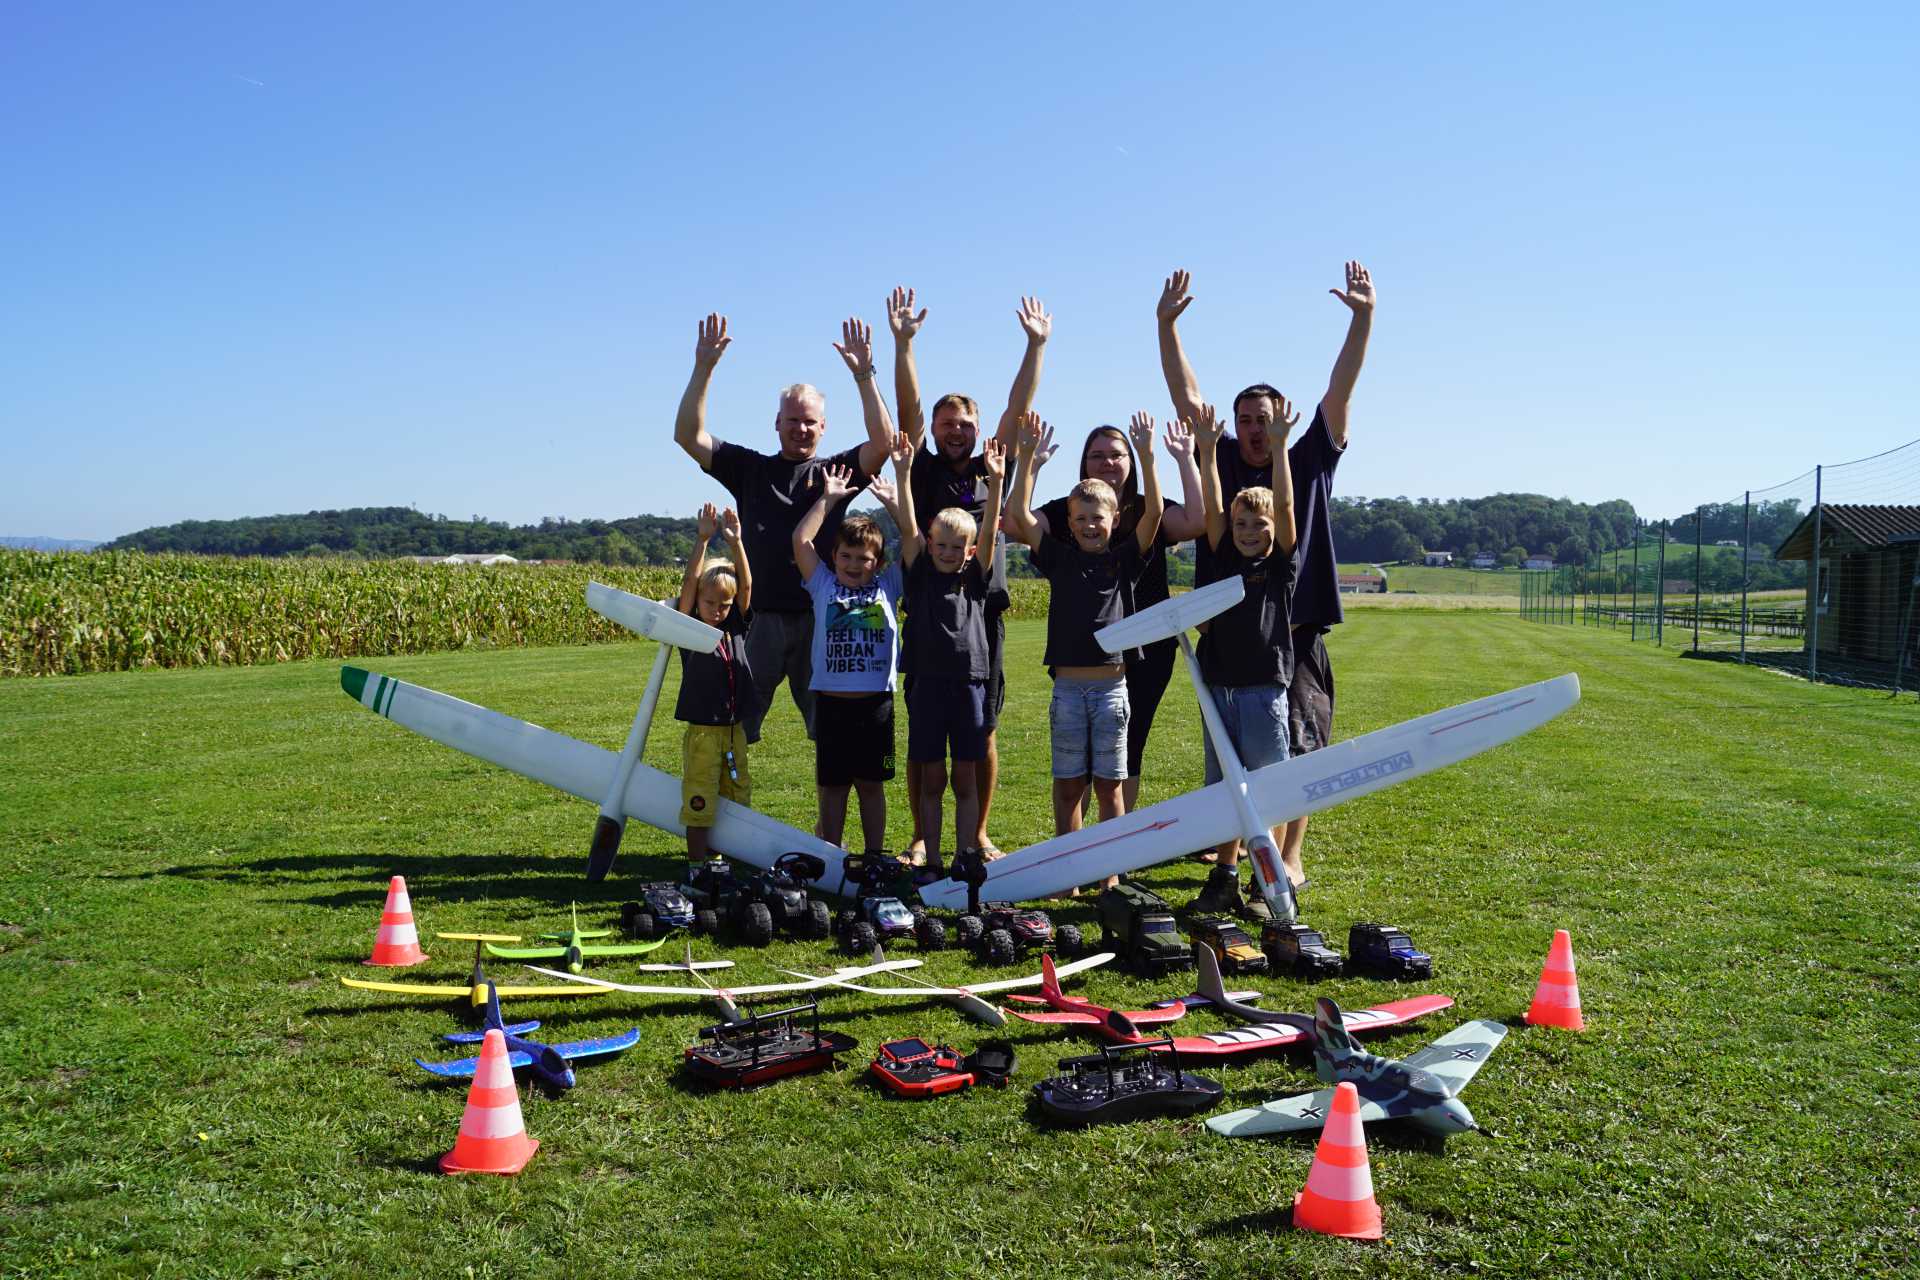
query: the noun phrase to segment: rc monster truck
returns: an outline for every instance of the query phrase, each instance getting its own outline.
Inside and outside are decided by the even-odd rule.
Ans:
[[[768,945],[777,929],[802,938],[823,938],[832,933],[832,914],[825,902],[809,899],[805,882],[825,874],[824,864],[814,855],[795,852],[782,855],[768,871],[753,870],[740,879],[720,857],[705,863],[690,863],[686,882],[680,887],[695,908],[695,929],[716,929],[723,918],[752,946]]]
[[[1431,955],[1414,948],[1404,932],[1394,926],[1363,922],[1354,924],[1350,929],[1347,971],[1350,975],[1371,975],[1394,979],[1428,979],[1434,974]]]

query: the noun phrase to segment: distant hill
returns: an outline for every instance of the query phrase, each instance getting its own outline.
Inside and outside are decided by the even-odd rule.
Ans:
[[[100,541],[67,539],[36,536],[0,536],[0,547],[41,551],[89,551],[102,545]]]

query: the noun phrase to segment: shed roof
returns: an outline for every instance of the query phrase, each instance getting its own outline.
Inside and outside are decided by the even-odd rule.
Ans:
[[[1823,550],[1826,554],[1854,552],[1884,547],[1906,535],[1920,534],[1920,505],[1822,504],[1814,509],[1821,514]],[[1809,560],[1812,545],[1814,512],[1809,512],[1774,553],[1775,560]]]

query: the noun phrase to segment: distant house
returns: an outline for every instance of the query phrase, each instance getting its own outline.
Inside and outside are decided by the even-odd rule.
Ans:
[[[1914,615],[1915,593],[1920,590],[1920,505],[1822,504],[1809,513],[1774,552],[1775,560],[1812,560],[1814,523],[1820,521],[1818,600],[1813,599],[1814,575],[1809,574],[1807,607],[1810,621],[1817,615],[1818,649],[1823,673],[1835,667],[1893,667],[1903,659],[1910,670],[1920,659],[1920,627],[1905,625]],[[1806,645],[1814,645],[1814,626],[1808,626]]]
[[[1430,567],[1451,567],[1454,558],[1453,553],[1448,551],[1428,551],[1424,553],[1423,560],[1424,565]]]
[[[1387,576],[1382,572],[1364,572],[1356,573],[1342,572],[1338,575],[1339,591],[1346,594],[1371,593],[1385,593],[1388,589]]]
[[[1470,568],[1484,570],[1493,569],[1497,563],[1497,559],[1493,554],[1482,552],[1473,556],[1469,563]]]
[[[442,556],[409,556],[404,558],[417,563],[461,566],[466,565],[476,565],[485,566],[521,563],[517,558],[505,553],[456,553]]]
[[[1733,539],[1716,540],[1715,547],[1729,547],[1736,548],[1740,546],[1740,541]]]
[[[1530,570],[1550,570],[1556,567],[1554,558],[1549,556],[1535,555],[1526,558],[1523,567]]]

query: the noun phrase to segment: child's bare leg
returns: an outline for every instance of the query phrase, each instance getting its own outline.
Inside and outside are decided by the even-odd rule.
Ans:
[[[883,850],[886,846],[886,804],[884,784],[876,780],[860,779],[853,784],[857,794],[865,850]]]
[[[1276,844],[1280,846],[1281,859],[1293,884],[1297,886],[1305,880],[1301,851],[1309,819],[1304,816],[1287,823],[1284,834],[1284,839],[1276,838]]]
[[[938,762],[920,762],[916,765],[910,762],[909,769],[918,768],[922,777],[918,799],[919,807],[916,824],[918,834],[924,838],[928,861],[933,865],[940,865],[943,810],[947,780],[946,764],[943,760]],[[964,828],[956,825],[956,836],[964,833]]]
[[[975,848],[993,848],[987,829],[993,800],[997,786],[998,767],[997,732],[989,732],[986,738],[985,754],[973,767],[976,777],[976,792],[978,799],[978,818],[973,830],[972,843]]]
[[[955,761],[951,777],[951,784],[955,799],[955,819],[956,847],[969,832],[978,832],[983,825],[980,819],[981,802],[978,787],[979,771],[975,766],[977,762]]]
[[[819,784],[817,788],[819,809],[819,836],[829,844],[841,847],[850,787],[846,784]]]
[[[1138,806],[1138,797],[1141,779],[1136,775],[1125,779],[1122,784],[1122,791],[1125,807],[1124,812],[1133,812]]]
[[[1221,867],[1236,868],[1242,855],[1243,848],[1241,842],[1236,839],[1221,842],[1216,848],[1217,860],[1216,865]]]
[[[908,848],[910,853],[919,852],[924,853],[929,847],[929,834],[924,822],[922,803],[927,784],[925,776],[926,767],[923,762],[908,760],[906,768],[906,786],[913,829]],[[938,834],[937,829],[931,836],[933,849],[938,847]]]
[[[1101,821],[1107,821],[1124,815],[1127,810],[1123,780],[1097,778],[1093,779],[1093,788]],[[1106,877],[1102,887],[1111,888],[1119,884],[1118,875]]]
[[[1054,778],[1053,783],[1053,803],[1056,835],[1081,829],[1081,808],[1087,792],[1088,779],[1084,776],[1075,778]]]

